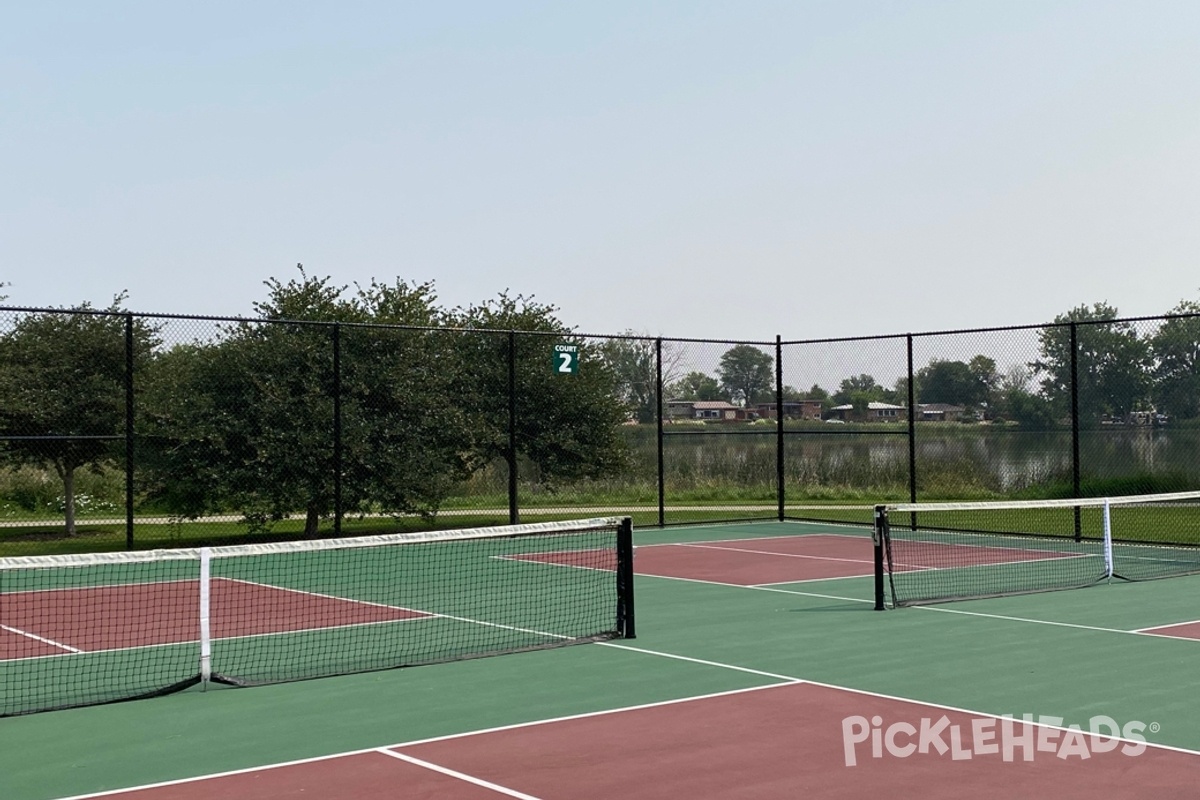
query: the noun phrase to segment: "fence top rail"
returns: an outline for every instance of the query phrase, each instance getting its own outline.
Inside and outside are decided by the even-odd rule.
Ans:
[[[381,329],[469,334],[519,334],[524,336],[571,337],[582,339],[597,339],[704,344],[745,345],[764,347],[841,343],[1003,332],[1079,326],[1092,326],[1200,318],[1200,313],[1150,315],[1099,320],[1081,320],[1002,326],[935,330],[915,332],[783,340],[778,334],[773,339],[715,339],[711,338],[656,336],[630,333],[611,334],[582,332],[573,330],[530,330],[398,324],[394,323],[321,320],[304,320],[281,318],[201,315],[104,309],[86,307],[54,308],[0,305],[0,312],[98,316],[168,320],[183,320],[262,325],[277,324],[335,328]]]
[[[121,317],[167,320],[183,320],[254,325],[278,324],[315,327],[407,330],[426,332],[506,334],[514,333],[539,336],[621,339],[640,339],[653,341],[658,337],[623,334],[589,334],[566,330],[527,330],[427,325],[414,325],[380,322],[364,322],[329,320],[309,320],[282,318],[226,316],[149,312],[120,311],[88,308],[53,308],[10,306],[0,306],[0,312]]]

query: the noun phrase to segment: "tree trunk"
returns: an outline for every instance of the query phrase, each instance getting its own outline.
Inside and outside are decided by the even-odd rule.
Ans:
[[[307,509],[304,533],[304,537],[308,539],[313,539],[317,537],[320,517],[318,510],[314,505],[309,505]]]

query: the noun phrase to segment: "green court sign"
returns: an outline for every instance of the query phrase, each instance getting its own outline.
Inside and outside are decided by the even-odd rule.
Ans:
[[[574,375],[578,373],[579,363],[579,346],[574,344],[558,343],[553,346],[553,370],[555,374],[566,375]]]

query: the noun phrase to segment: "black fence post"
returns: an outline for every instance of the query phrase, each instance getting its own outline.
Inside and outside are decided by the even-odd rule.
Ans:
[[[657,406],[656,410],[657,468],[658,527],[665,527],[665,472],[664,449],[664,421],[665,401],[663,397],[662,337],[655,339],[656,367],[656,392]]]
[[[909,502],[917,502],[918,485],[916,447],[916,430],[915,426],[916,406],[915,378],[913,348],[914,336],[910,333],[906,336],[907,346],[907,395],[908,417],[907,423],[909,482]],[[916,512],[911,512],[909,521],[912,529],[916,529],[917,521]]]
[[[517,441],[516,424],[517,420],[516,379],[516,332],[511,329],[508,333],[508,437],[508,452],[507,456],[509,464],[508,479],[509,524],[519,524],[517,457]]]
[[[783,393],[782,340],[781,335],[777,334],[775,345],[775,385],[777,426],[776,431],[776,469],[777,491],[777,519],[782,522],[785,518],[786,495],[785,490],[785,451]]]
[[[917,470],[915,424],[916,409],[915,402],[916,398],[915,391],[913,346],[913,336],[910,332],[906,337],[907,349],[907,389],[908,421],[907,425],[908,433],[909,491],[909,501],[915,503],[917,499]]]
[[[134,416],[135,412],[134,391],[134,315],[126,312],[125,317],[125,441],[125,468],[126,550],[134,549],[134,465],[135,435]]]
[[[343,449],[342,404],[341,355],[341,325],[334,322],[332,331],[333,409],[333,473],[334,495],[334,536],[341,536],[343,512]]]
[[[1071,321],[1069,329],[1070,333],[1071,407],[1072,474],[1072,482],[1073,496],[1079,498],[1081,491],[1080,447],[1079,428],[1078,355],[1078,330],[1076,321]],[[1082,537],[1081,514],[1081,509],[1077,505],[1074,509],[1074,541],[1080,541]]]

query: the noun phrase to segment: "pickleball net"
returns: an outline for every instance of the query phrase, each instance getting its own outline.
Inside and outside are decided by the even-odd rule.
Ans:
[[[0,559],[0,715],[5,716],[159,695],[210,682],[235,685],[263,684],[464,659],[634,635],[632,536],[629,518],[605,518],[488,528],[240,546]]]
[[[1102,498],[962,503],[911,503],[880,505],[875,508],[875,608],[900,606],[1078,588],[1112,581],[1137,581],[1200,573],[1200,491]]]

